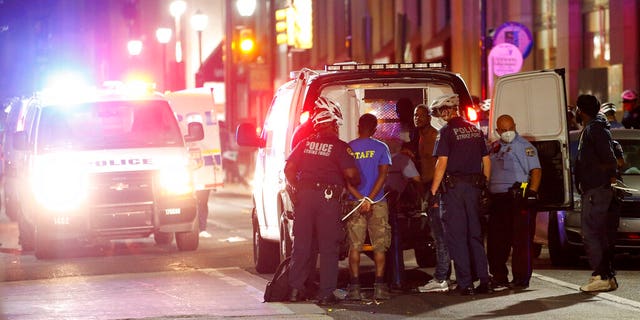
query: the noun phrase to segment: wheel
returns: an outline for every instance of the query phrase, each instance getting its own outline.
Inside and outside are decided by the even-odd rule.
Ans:
[[[292,226],[293,222],[286,217],[286,213],[282,211],[280,218],[280,244],[279,248],[280,256],[280,261],[282,261],[291,255],[292,251],[293,242],[292,237]]]
[[[414,252],[416,261],[419,267],[421,268],[434,267],[436,264],[436,256],[434,250],[426,243],[418,243],[414,248]]]
[[[29,223],[20,210],[18,209],[17,213],[19,233],[19,244],[21,245],[22,251],[28,252],[29,251],[33,251],[35,248],[35,229],[33,225]]]
[[[35,235],[35,255],[37,259],[48,259],[55,258],[57,254],[58,246],[57,248],[58,243],[57,241],[53,241],[47,234],[45,231],[40,231],[36,230]]]
[[[175,237],[177,246],[180,251],[193,251],[197,249],[199,245],[199,233],[197,229],[192,231],[186,232],[179,232],[175,233]]]
[[[262,238],[260,231],[256,215],[255,208],[252,215],[253,235],[253,241],[254,263],[257,272],[262,274],[265,273],[274,273],[279,263],[279,244],[276,242],[271,242]]]
[[[538,258],[541,254],[542,249],[542,245],[537,243],[533,243],[531,249],[531,256],[533,259]]]
[[[551,261],[554,266],[572,266],[577,264],[579,260],[579,255],[568,245],[563,223],[559,220],[557,212],[550,212],[549,214],[548,233],[549,253]]]
[[[174,233],[170,232],[163,232],[158,231],[154,232],[154,240],[157,245],[168,245],[172,243],[174,238]]]

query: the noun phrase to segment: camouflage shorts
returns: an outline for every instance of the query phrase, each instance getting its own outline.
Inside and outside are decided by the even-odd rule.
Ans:
[[[387,202],[377,202],[372,207],[372,211],[362,215],[359,210],[353,213],[351,217],[347,221],[347,231],[350,249],[361,250],[365,241],[366,237],[368,231],[372,247],[375,252],[384,252],[389,248],[391,240],[391,228],[388,222],[388,216],[389,214]],[[356,206],[358,202],[354,202],[352,207]]]

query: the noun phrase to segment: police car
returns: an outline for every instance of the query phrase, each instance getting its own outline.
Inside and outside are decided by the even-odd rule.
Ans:
[[[457,74],[445,70],[441,64],[435,63],[369,64],[345,63],[326,66],[324,70],[303,69],[292,73],[292,80],[282,85],[276,92],[260,133],[257,137],[255,126],[246,123],[239,126],[237,136],[239,145],[258,147],[255,169],[253,194],[254,208],[252,213],[254,258],[256,270],[262,273],[272,273],[280,261],[290,254],[292,242],[292,219],[293,207],[285,189],[286,185],[283,170],[286,159],[297,142],[312,131],[308,120],[314,106],[314,102],[320,95],[328,97],[340,103],[345,124],[340,127],[340,138],[347,142],[356,138],[358,118],[365,113],[371,113],[377,116],[379,123],[375,137],[382,140],[399,137],[402,128],[395,111],[396,102],[402,98],[409,99],[413,105],[429,104],[440,95],[455,93],[459,95],[461,108],[464,114],[476,110],[464,80]],[[414,232],[402,232],[403,249],[415,249],[418,263],[423,267],[433,263],[433,252],[427,230],[421,229]],[[417,218],[417,223],[423,226],[427,224],[424,216]],[[415,230],[410,225],[406,230]]]
[[[204,127],[198,121],[188,124],[188,134],[183,136],[174,113],[166,99],[160,94],[143,87],[112,83],[106,88],[67,86],[41,92],[29,100],[23,130],[15,134],[13,144],[16,154],[14,182],[18,191],[18,220],[21,246],[24,251],[34,250],[37,258],[50,258],[66,248],[65,244],[91,244],[113,239],[137,238],[153,236],[157,244],[169,244],[175,239],[179,250],[196,250],[199,244],[194,187],[192,172],[198,161],[185,147],[185,142],[202,140]]]

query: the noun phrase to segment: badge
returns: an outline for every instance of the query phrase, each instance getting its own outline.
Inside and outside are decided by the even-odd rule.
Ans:
[[[531,157],[535,156],[535,149],[532,147],[527,147],[526,149],[525,147],[525,152],[527,156]]]

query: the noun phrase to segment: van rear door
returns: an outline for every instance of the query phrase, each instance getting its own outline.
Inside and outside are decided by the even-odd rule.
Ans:
[[[488,136],[491,141],[499,138],[495,131],[497,118],[501,115],[508,114],[514,118],[518,133],[527,139],[537,148],[542,169],[542,179],[539,193],[540,203],[539,211],[571,208],[573,204],[567,119],[567,103],[565,90],[564,69],[525,72],[506,75],[499,78],[495,86],[491,110]]]

